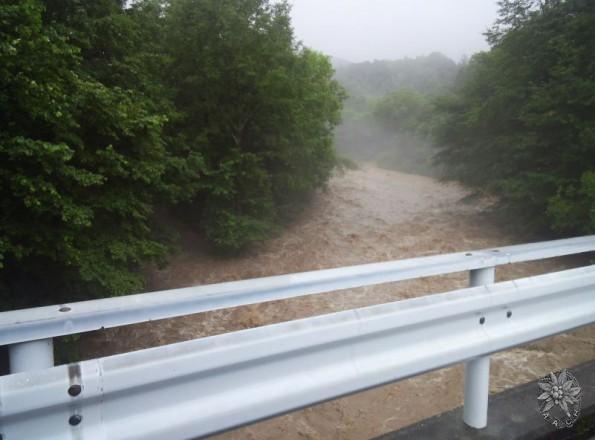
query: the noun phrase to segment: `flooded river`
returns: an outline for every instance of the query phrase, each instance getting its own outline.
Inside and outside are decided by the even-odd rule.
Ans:
[[[167,268],[149,270],[150,291],[287,273],[522,243],[530,238],[513,234],[484,214],[485,203],[474,201],[464,189],[454,184],[445,184],[430,178],[363,166],[332,180],[327,191],[317,195],[312,205],[289,228],[261,248],[247,255],[230,259],[217,258],[205,252],[205,244],[200,237],[183,228],[183,247]],[[456,366],[333,401],[217,436],[216,439],[368,439],[453,408],[463,403],[462,366]],[[450,290],[467,286],[467,274],[454,274],[286,300],[103,331],[86,338],[84,355],[88,357],[127,351],[272,323]],[[491,365],[491,391],[495,392],[535,379],[550,371],[595,359],[595,325],[587,328],[495,355]],[[503,267],[497,269],[497,281],[569,268],[586,263],[579,258],[565,258]]]

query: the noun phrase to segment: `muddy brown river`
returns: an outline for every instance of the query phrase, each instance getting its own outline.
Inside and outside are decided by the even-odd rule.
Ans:
[[[469,202],[467,191],[457,185],[441,183],[431,178],[385,170],[365,165],[358,169],[333,178],[327,191],[319,193],[310,207],[285,231],[261,248],[241,257],[221,259],[208,254],[202,238],[181,226],[183,247],[166,269],[149,269],[150,291],[318,269],[507,245],[531,241],[530,237],[514,234],[484,213],[485,202]],[[329,402],[213,437],[219,440],[230,439],[369,439],[461,405],[463,396],[462,366],[455,366]],[[103,331],[85,337],[85,358],[106,355],[288,320],[446,291],[467,286],[467,273],[361,288],[202,314]],[[490,392],[497,392],[542,376],[550,371],[573,366],[595,358],[595,325],[494,355],[491,364]],[[588,263],[583,259],[575,257],[506,266],[497,269],[497,280],[505,280],[583,265]]]

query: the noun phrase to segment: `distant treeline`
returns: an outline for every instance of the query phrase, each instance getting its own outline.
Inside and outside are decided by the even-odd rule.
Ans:
[[[448,177],[459,180],[470,186],[496,195],[514,223],[523,224],[535,230],[551,230],[566,234],[592,233],[595,229],[595,2],[588,0],[508,0],[500,2],[500,18],[486,34],[492,50],[474,56],[464,69],[453,93],[436,100],[436,144],[440,151],[437,160],[447,165]]]
[[[343,97],[342,88],[332,79],[333,71],[328,58],[295,43],[286,2],[263,0],[145,0],[132,2],[112,0],[76,1],[7,0],[0,4],[0,295],[5,308],[141,291],[144,281],[138,269],[144,262],[162,262],[172,243],[171,236],[155,223],[155,210],[172,209],[223,251],[237,251],[264,240],[282,224],[315,189],[325,185],[335,164],[333,129],[339,120]]]
[[[432,158],[435,152],[429,137],[429,130],[433,121],[432,102],[433,97],[450,91],[454,86],[462,66],[440,53],[433,53],[427,56],[389,61],[379,61],[348,64],[343,62],[336,66],[336,78],[348,91],[342,123],[337,130],[337,148],[340,153],[352,159],[376,162],[379,166],[413,173],[428,174],[436,174],[437,170],[432,163]]]
[[[399,89],[408,89],[430,94],[447,91],[453,84],[459,70],[457,63],[440,53],[436,52],[429,55],[395,60],[378,60],[374,61],[348,64],[344,63],[337,67],[336,78],[352,95],[367,97],[381,97]]]

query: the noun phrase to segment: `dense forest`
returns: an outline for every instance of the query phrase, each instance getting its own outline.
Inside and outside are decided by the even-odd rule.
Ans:
[[[334,79],[330,59],[295,42],[287,3],[267,0],[144,0],[132,2],[113,0],[75,1],[7,0],[0,5],[0,207],[0,294],[3,309],[141,291],[144,283],[138,267],[149,262],[163,263],[176,239],[159,220],[159,212],[173,212],[206,236],[214,248],[233,253],[268,238],[316,189],[325,186],[334,166],[333,128],[339,121],[344,92]]]
[[[511,220],[535,230],[569,234],[593,233],[595,226],[595,2],[586,0],[508,0],[500,2],[500,18],[486,34],[491,47],[491,51],[476,54],[462,71],[453,92],[435,101],[435,143],[440,150],[437,160],[446,165],[447,176],[479,190],[495,195]]]

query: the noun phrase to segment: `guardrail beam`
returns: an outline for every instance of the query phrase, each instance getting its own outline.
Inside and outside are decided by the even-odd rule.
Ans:
[[[483,358],[493,353],[595,322],[595,266],[470,288],[260,327],[51,368],[0,377],[0,431],[4,440],[82,438],[92,440],[128,439],[135,440],[200,438],[297,409],[455,364]],[[478,364],[477,376],[486,379],[485,368]],[[488,383],[471,379],[484,391]]]
[[[192,287],[35,308],[11,311],[0,313],[0,345],[5,345],[96,330],[240,306],[327,292],[459,272],[480,270],[500,265],[595,251],[595,235],[574,238],[472,251],[345,267]]]
[[[9,346],[9,366],[11,374],[23,372],[27,372],[41,370],[54,367],[53,338],[45,339],[32,341],[15,344]]]

